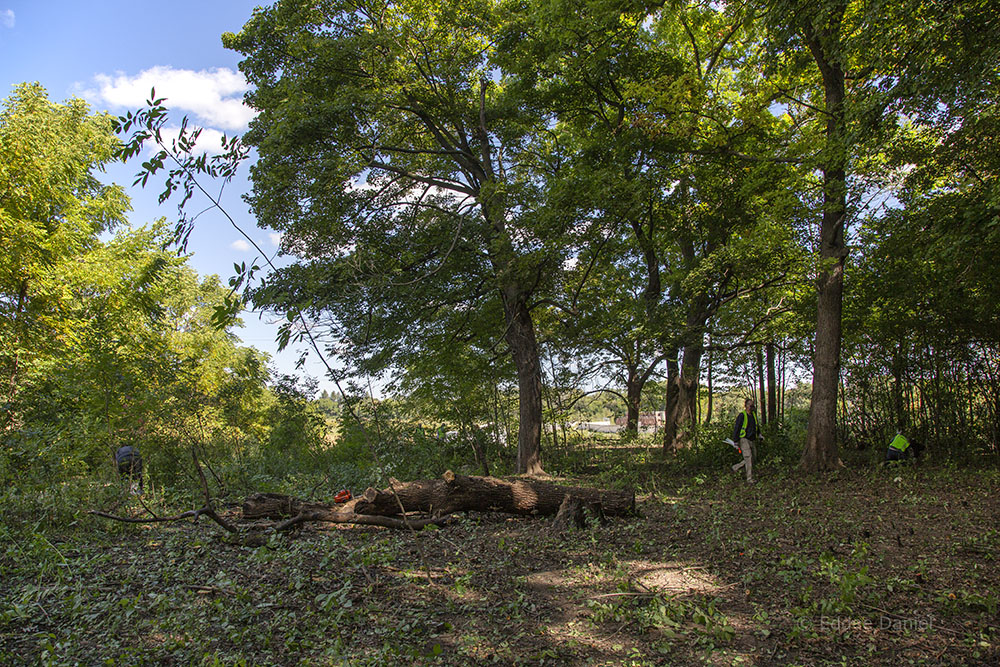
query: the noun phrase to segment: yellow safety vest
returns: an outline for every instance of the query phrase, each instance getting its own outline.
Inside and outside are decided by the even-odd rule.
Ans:
[[[743,417],[742,423],[739,435],[741,439],[745,438],[749,417],[748,413],[744,410],[742,413]]]
[[[909,441],[901,434],[897,434],[891,442],[889,447],[896,449],[901,452],[904,452],[910,445]]]

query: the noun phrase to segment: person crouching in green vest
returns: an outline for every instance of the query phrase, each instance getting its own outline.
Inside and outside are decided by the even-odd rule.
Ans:
[[[907,459],[912,456],[915,459],[919,459],[923,447],[916,442],[912,442],[900,433],[898,431],[895,436],[889,444],[886,452],[885,461],[886,464],[895,461],[902,461]]]
[[[757,423],[755,415],[755,405],[753,400],[748,398],[745,402],[745,409],[737,416],[733,431],[732,440],[738,444],[743,457],[742,461],[732,466],[733,472],[738,472],[741,468],[745,468],[747,484],[754,484],[752,471],[753,461],[755,457],[755,443],[758,438]]]

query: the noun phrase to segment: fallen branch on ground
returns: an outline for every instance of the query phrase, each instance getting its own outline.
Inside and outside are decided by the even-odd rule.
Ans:
[[[200,463],[195,452],[192,447],[192,458],[200,479],[204,498],[204,505],[199,509],[187,511],[171,517],[156,517],[155,514],[152,518],[122,517],[99,511],[91,510],[89,514],[118,521],[129,523],[156,523],[177,521],[193,517],[195,522],[203,515],[208,517],[230,533],[239,533],[238,529],[219,515],[214,508],[206,479]]]

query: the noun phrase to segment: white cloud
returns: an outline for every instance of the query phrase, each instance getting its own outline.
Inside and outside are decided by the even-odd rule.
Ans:
[[[223,130],[241,130],[245,128],[255,113],[242,102],[243,94],[249,87],[241,73],[225,68],[217,68],[196,71],[159,66],[155,66],[136,75],[129,75],[120,72],[114,75],[99,74],[94,77],[97,88],[84,90],[83,94],[93,102],[101,102],[128,109],[135,109],[144,106],[152,88],[155,88],[156,96],[166,98],[164,104],[172,112],[193,116],[192,120],[202,125]]]
[[[14,11],[10,9],[5,9],[7,10],[0,11],[0,24],[7,28],[11,28],[11,29],[15,27],[15,15]]]
[[[231,244],[231,248],[242,252],[246,252],[250,250],[250,245],[244,240],[240,239],[235,241]]]
[[[282,236],[280,233],[274,232],[270,232],[268,235],[270,243],[277,248],[280,244]]]

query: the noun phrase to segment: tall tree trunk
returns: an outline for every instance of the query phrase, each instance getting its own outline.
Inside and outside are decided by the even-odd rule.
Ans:
[[[500,428],[501,424],[500,399],[499,387],[494,387],[494,403],[493,407],[494,425],[494,435],[495,441],[499,447],[504,448],[506,447],[508,441],[505,435],[502,437]],[[504,427],[504,432],[506,431],[506,427]]]
[[[562,432],[562,440],[563,448],[566,449],[568,444],[567,441],[565,426],[565,418],[566,412],[563,405],[561,394],[558,388],[556,380],[556,369],[551,354],[549,360],[552,373],[555,394],[556,405],[558,410],[560,431]]]
[[[524,294],[513,290],[504,290],[504,307],[507,324],[506,340],[509,346],[518,376],[519,407],[518,451],[516,473],[533,475],[543,473],[541,462],[541,436],[542,412],[541,373],[537,343],[531,317]]]
[[[756,350],[759,392],[760,400],[760,421],[762,426],[767,424],[767,394],[765,382],[765,375],[763,347],[758,345]]]
[[[552,391],[551,386],[548,392],[544,392],[544,384],[543,386],[543,394],[544,402],[550,414],[550,423],[552,438],[553,438],[552,443],[553,450],[558,447],[558,439],[557,422],[551,395]]]
[[[828,9],[830,20],[818,32],[809,21],[803,26],[806,42],[821,72],[825,92],[826,134],[822,169],[824,200],[819,249],[821,264],[818,278],[817,321],[813,363],[813,384],[806,443],[801,460],[801,467],[807,471],[831,470],[841,466],[836,436],[837,406],[840,360],[844,271],[847,254],[845,231],[847,208],[846,168],[848,155],[845,122],[845,75],[840,53],[840,25],[846,9],[846,0],[838,0]]]
[[[774,344],[769,342],[765,348],[766,353],[768,398],[767,401],[767,421],[773,423],[777,420],[777,396],[776,385],[775,362],[775,355]]]
[[[901,338],[898,342],[892,361],[892,367],[893,387],[892,391],[893,421],[897,430],[904,430],[904,415],[903,380],[903,372],[905,363],[903,347],[904,343]]]
[[[663,440],[663,448],[665,453],[673,451],[677,430],[676,420],[672,416],[676,412],[679,395],[677,379],[679,374],[676,350],[666,361],[667,365],[667,375],[665,405],[665,414]]]
[[[627,410],[626,429],[627,433],[638,434],[639,417],[641,404],[641,393],[644,383],[644,379],[635,367],[630,364],[627,370],[628,375],[626,381],[626,406]]]
[[[779,402],[779,417],[780,421],[785,422],[786,390],[787,350],[779,349],[779,359],[778,357],[780,391],[778,392]]]
[[[704,422],[705,425],[709,425],[712,417],[713,403],[713,357],[711,349],[711,339],[709,336],[709,349],[707,361],[707,386],[708,394],[707,399],[706,414]]]

